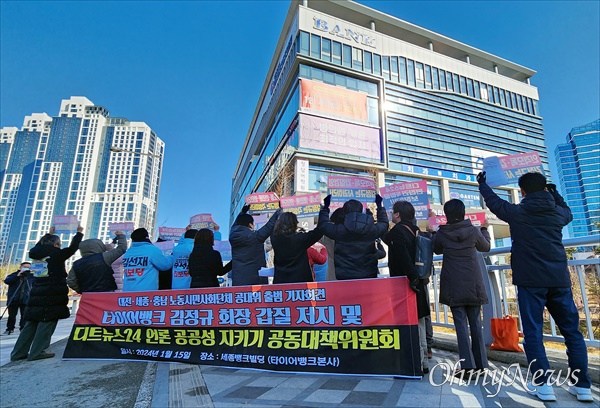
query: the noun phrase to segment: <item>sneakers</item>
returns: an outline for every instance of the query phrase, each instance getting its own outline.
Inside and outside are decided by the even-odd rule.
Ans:
[[[3,334],[6,335],[11,335],[14,331],[15,330],[7,329],[6,330]]]
[[[587,388],[579,387],[571,385],[568,389],[569,393],[575,396],[576,396],[579,401],[588,402],[593,402],[593,399],[590,388]]]
[[[32,361],[44,359],[51,358],[55,356],[55,353],[49,353],[43,352],[41,353],[35,357],[31,358],[28,358],[29,361]]]
[[[432,351],[431,347],[427,347],[427,357],[428,359],[432,359]]]
[[[535,396],[542,401],[556,401],[556,397],[554,391],[552,387],[545,383],[541,385],[533,385],[531,382],[527,384],[527,392],[531,395]]]

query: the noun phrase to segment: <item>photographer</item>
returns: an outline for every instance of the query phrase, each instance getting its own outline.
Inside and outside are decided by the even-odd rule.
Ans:
[[[22,262],[20,265],[20,269],[12,273],[5,278],[4,283],[9,286],[7,297],[8,320],[5,335],[9,335],[13,333],[15,328],[17,314],[20,310],[20,315],[19,330],[23,329],[25,322],[23,318],[24,310],[29,298],[29,294],[33,283],[33,276],[30,272],[31,262]]]

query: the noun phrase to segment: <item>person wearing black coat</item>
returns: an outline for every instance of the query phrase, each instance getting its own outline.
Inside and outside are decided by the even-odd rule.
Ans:
[[[11,361],[26,359],[30,361],[53,357],[54,353],[44,352],[50,345],[51,338],[59,319],[64,319],[70,317],[70,312],[68,308],[68,290],[66,279],[65,261],[75,254],[83,237],[83,228],[79,226],[75,235],[72,239],[69,247],[62,249],[60,237],[54,234],[54,227],[30,250],[29,257],[35,261],[31,263],[34,276],[34,282],[31,290],[28,304],[25,310],[25,317],[26,323],[17,340],[11,354]]]
[[[363,205],[358,201],[353,199],[346,202],[343,207],[344,218],[342,223],[331,223],[329,217],[329,206],[331,199],[331,195],[325,197],[323,206],[319,214],[318,229],[326,236],[335,241],[334,257],[336,280],[358,279],[377,278],[379,270],[376,249],[374,243],[376,239],[381,237],[388,231],[388,216],[382,204],[382,197],[377,194],[375,200],[377,207],[377,222],[375,223],[374,218],[370,215],[362,213]]]
[[[479,252],[488,252],[490,248],[490,236],[488,232],[486,223],[480,228],[473,226],[470,220],[465,218],[465,205],[461,200],[451,199],[443,205],[448,224],[440,226],[433,240],[433,249],[436,254],[443,254],[443,260],[440,281],[439,302],[451,308],[456,334],[461,368],[462,372],[455,373],[463,376],[465,370],[482,370],[488,368],[488,363],[481,321],[481,305],[488,303],[488,299],[484,282],[484,272],[481,267]]]
[[[191,283],[190,288],[219,287],[218,276],[226,275],[232,268],[232,262],[230,261],[224,266],[220,253],[213,249],[214,241],[214,232],[208,229],[200,229],[196,234],[194,240],[194,245],[188,259],[188,268],[191,279]]]
[[[231,277],[233,286],[252,285],[259,285],[268,284],[268,278],[259,276],[259,269],[266,266],[266,262],[264,244],[271,234],[281,210],[280,208],[274,213],[266,224],[256,231],[253,216],[247,213],[251,205],[245,205],[240,213],[237,217],[230,231],[229,237],[232,253],[232,270]]]
[[[417,309],[419,321],[419,338],[420,352],[422,367],[424,373],[429,372],[427,353],[426,330],[425,317],[430,316],[430,307],[427,295],[427,279],[419,279],[415,264],[416,244],[416,233],[422,234],[415,222],[415,210],[412,204],[406,201],[398,201],[393,204],[392,222],[396,225],[384,236],[383,240],[388,246],[388,267],[390,272],[390,276],[407,276],[411,289],[416,293]]]
[[[290,212],[283,212],[279,217],[275,225],[271,239],[271,243],[275,254],[274,259],[274,284],[287,283],[314,282],[313,275],[308,258],[307,250],[324,235],[316,228],[309,232],[302,232],[298,231],[298,220],[295,214]]]
[[[556,399],[553,389],[546,381],[552,374],[542,339],[544,320],[544,308],[546,307],[563,335],[568,352],[569,367],[576,380],[569,388],[569,392],[574,395],[581,401],[593,401],[590,389],[591,381],[588,372],[588,355],[585,341],[579,329],[579,314],[573,300],[570,277],[565,249],[562,243],[562,228],[573,220],[571,210],[557,191],[555,185],[547,183],[546,179],[542,174],[533,172],[522,175],[518,182],[523,198],[519,204],[513,204],[502,199],[487,185],[485,171],[477,176],[480,191],[489,210],[502,220],[509,224],[512,242],[511,255],[511,263],[513,283],[517,288],[517,296],[524,335],[524,348],[533,373],[542,372],[542,376],[537,378],[533,386],[533,394],[543,401],[552,401]]]
[[[9,286],[7,294],[7,302],[6,306],[8,310],[7,328],[4,334],[9,335],[13,333],[15,328],[17,315],[20,311],[20,316],[19,329],[22,330],[25,324],[24,315],[25,308],[28,301],[31,288],[33,284],[33,276],[30,271],[31,263],[26,261],[20,264],[20,269],[12,273],[5,278],[4,283]]]

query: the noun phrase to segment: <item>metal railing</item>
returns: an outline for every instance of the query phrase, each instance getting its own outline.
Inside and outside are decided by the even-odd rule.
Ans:
[[[518,319],[519,329],[523,331],[516,296],[516,288],[508,278],[512,272],[510,265],[506,263],[506,256],[510,253],[511,247],[494,248],[488,253],[482,254],[481,258],[482,270],[487,270],[487,279],[483,279],[488,293],[489,303],[483,306],[484,330],[484,335],[487,345],[491,344],[492,340],[489,319],[493,317],[499,317],[510,315]],[[588,346],[600,348],[600,259],[596,256],[590,259],[572,260],[568,261],[575,303],[579,311],[581,320],[580,328]],[[430,303],[432,307],[432,323],[437,326],[453,328],[454,326],[449,316],[449,307],[438,302],[439,296],[439,275],[441,271],[442,256],[434,256],[434,262],[436,267],[429,286]],[[557,332],[557,327],[553,319],[546,311],[544,329],[544,339],[559,342],[564,342],[564,337]],[[564,247],[588,247],[600,245],[600,234],[587,237],[563,240]],[[494,265],[486,265],[483,258],[488,257],[497,259]],[[379,266],[387,266],[387,263]]]

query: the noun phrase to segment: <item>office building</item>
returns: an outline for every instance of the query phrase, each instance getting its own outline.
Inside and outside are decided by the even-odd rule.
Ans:
[[[475,179],[484,157],[508,155],[534,151],[539,152],[546,172],[548,163],[537,88],[529,82],[535,71],[502,58],[352,1],[328,0],[295,0],[291,3],[233,178],[231,220],[243,206],[244,196],[252,192],[273,191],[283,173],[291,177],[285,195],[313,191],[326,192],[326,177],[333,174],[373,176],[380,187],[394,183],[426,179],[432,209],[441,216],[443,203],[452,197],[464,200],[468,212],[483,211],[484,207]],[[488,212],[492,225],[491,231],[498,241],[509,236],[508,227]],[[499,195],[512,202],[519,202],[518,189],[513,185],[495,189]]]
[[[562,193],[573,214],[573,221],[568,225],[569,237],[582,237],[600,233],[598,228],[593,221],[600,222],[600,119],[585,125],[573,128],[566,138],[567,143],[556,145],[555,155]]]
[[[96,105],[85,97],[73,97],[62,101],[58,115],[51,117],[44,113],[26,116],[22,128],[6,127],[0,129],[0,257],[5,262],[11,260],[15,262],[26,259],[28,250],[51,228],[54,215],[76,215],[85,229],[86,238],[99,238],[109,243],[108,223],[133,221],[136,227],[145,227],[152,231],[155,224],[164,148],[163,142],[145,122],[131,122],[124,118],[111,118],[107,109]],[[65,246],[70,240],[71,234],[63,234],[61,238]]]

